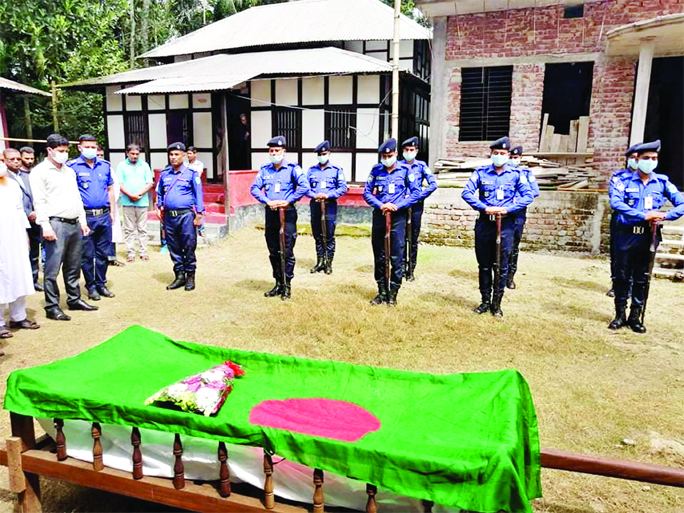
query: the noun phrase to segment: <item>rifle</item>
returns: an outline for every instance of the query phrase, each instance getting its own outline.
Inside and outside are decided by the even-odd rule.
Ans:
[[[501,283],[501,271],[502,243],[501,239],[502,225],[502,215],[499,213],[495,214],[496,220],[496,227],[497,231],[496,240],[496,260],[495,277],[494,294],[498,297],[502,290]]]
[[[279,236],[280,254],[282,279],[281,283],[285,285],[286,279],[286,258],[285,253],[286,249],[285,232],[285,207],[279,207],[279,219],[280,223],[279,232]]]
[[[659,221],[651,221],[650,225],[651,227],[651,232],[650,257],[649,265],[646,274],[646,283],[644,299],[641,315],[641,323],[643,326],[644,322],[647,302],[649,294],[651,279],[656,256],[657,248],[656,248],[658,228],[659,226]]]
[[[411,276],[412,262],[411,260],[412,256],[412,208],[409,208],[408,210],[407,229],[407,255],[406,262],[407,276]]]
[[[385,212],[385,236],[384,240],[385,248],[385,275],[387,287],[387,292],[389,295],[390,285],[390,276],[391,244],[390,236],[391,232],[391,212]]]
[[[326,204],[326,200],[320,200],[321,210],[321,224],[323,243],[323,262],[324,266],[327,265],[328,259],[327,231],[327,225],[326,210],[327,206]]]

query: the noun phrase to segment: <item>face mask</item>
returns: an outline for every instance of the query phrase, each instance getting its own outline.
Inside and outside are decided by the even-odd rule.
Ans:
[[[403,156],[406,161],[411,162],[415,159],[417,155],[417,151],[413,150],[408,150],[403,152]]]
[[[81,153],[84,158],[88,160],[92,160],[96,158],[97,154],[97,149],[95,148],[86,148],[82,149]]]
[[[329,160],[329,155],[318,155],[318,162],[322,165],[326,165]]]
[[[510,156],[506,155],[495,154],[491,156],[491,159],[495,167],[501,167],[508,162]]]
[[[514,159],[510,159],[509,163],[511,167],[516,168],[518,168],[520,164],[521,160],[522,159],[512,158]]]
[[[628,161],[628,168],[634,170],[638,169],[638,161],[634,158],[629,158]]]
[[[269,159],[271,163],[275,164],[279,164],[283,160],[284,156],[283,154],[278,154],[276,155],[269,155]]]
[[[638,170],[645,174],[651,174],[658,164],[658,160],[650,160],[640,159],[638,162]]]
[[[381,158],[381,162],[385,167],[389,168],[393,166],[396,162],[396,156],[391,156],[393,157],[385,158]]]
[[[5,162],[0,162],[0,178],[3,177],[7,176],[8,172],[8,169],[4,163]]]
[[[68,152],[64,152],[55,150],[53,150],[51,154],[51,158],[57,163],[60,164],[64,164],[68,159]]]

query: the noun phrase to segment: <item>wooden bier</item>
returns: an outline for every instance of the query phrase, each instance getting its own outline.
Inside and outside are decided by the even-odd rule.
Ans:
[[[313,511],[316,513],[324,513],[324,494],[323,490],[324,476],[323,471],[319,469],[314,469],[313,478],[314,487],[313,502]]]
[[[175,458],[173,484],[175,489],[180,490],[185,487],[184,466],[182,460],[182,456],[183,450],[180,435],[175,433],[173,448],[173,453]]]
[[[133,467],[133,479],[138,480],[143,478],[143,465],[141,449],[140,450],[141,442],[141,437],[139,429],[137,427],[133,427],[131,434],[131,443],[133,447],[132,459]]]
[[[220,468],[219,477],[220,481],[219,486],[219,494],[223,497],[229,497],[231,494],[230,475],[230,471],[227,463],[228,457],[226,446],[224,442],[218,442],[218,457],[220,464]]]
[[[93,448],[93,468],[95,471],[99,471],[103,470],[104,466],[103,461],[103,450],[102,445],[100,440],[102,435],[101,427],[99,423],[95,422],[92,426]]]
[[[264,487],[264,505],[266,509],[274,509],[275,502],[274,497],[273,465],[272,456],[265,451],[264,452],[264,462],[263,462],[265,478]]]

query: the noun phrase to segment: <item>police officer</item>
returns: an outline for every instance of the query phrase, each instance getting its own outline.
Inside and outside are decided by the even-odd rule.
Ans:
[[[508,268],[508,262],[514,236],[515,226],[515,213],[529,205],[533,200],[533,194],[526,177],[517,170],[508,165],[510,146],[509,137],[503,137],[494,142],[490,147],[492,164],[474,171],[466,185],[462,194],[463,199],[474,209],[481,213],[475,224],[475,248],[479,269],[479,285],[482,301],[475,311],[480,314],[490,311],[496,317],[502,317],[501,305]],[[499,269],[499,283],[494,284],[494,292],[492,297],[493,272],[496,261],[496,246],[497,230],[496,215],[501,215],[501,269]]]
[[[609,329],[618,329],[628,324],[635,333],[645,333],[646,329],[642,321],[643,306],[646,299],[646,289],[649,277],[650,251],[653,223],[675,220],[684,215],[684,195],[671,183],[666,175],[653,173],[658,164],[658,155],[661,146],[659,140],[638,145],[634,149],[637,154],[637,171],[624,175],[616,180],[610,191],[610,206],[619,214],[616,229],[615,251],[616,261],[615,297],[616,317],[609,325]],[[630,279],[632,283],[630,318],[626,319],[626,306],[629,293]],[[668,199],[675,207],[666,212],[659,211]],[[661,240],[661,234],[656,233],[656,245]]]
[[[115,213],[116,204],[113,178],[109,161],[97,158],[97,150],[98,144],[96,138],[91,135],[82,135],[79,139],[78,149],[82,155],[66,163],[68,167],[72,168],[76,175],[79,189],[86,215],[86,220],[91,233],[83,239],[81,268],[84,276],[88,297],[94,301],[100,300],[102,296],[111,298],[115,295],[108,289],[106,276],[112,236],[112,223]]]
[[[436,190],[438,186],[436,178],[426,163],[416,159],[419,149],[419,142],[418,137],[412,137],[402,142],[402,151],[404,159],[402,163],[408,166],[417,180],[417,185],[422,190],[418,201],[409,208],[411,230],[407,232],[407,238],[410,238],[406,246],[405,265],[405,272],[404,277],[409,281],[415,280],[414,273],[417,262],[418,245],[421,226],[422,217],[424,209],[424,200]],[[424,182],[427,182],[427,187],[423,189]]]
[[[251,194],[260,202],[266,205],[265,212],[265,234],[275,285],[271,290],[265,293],[265,297],[281,296],[282,301],[291,298],[291,281],[294,275],[295,262],[294,249],[297,231],[297,212],[294,204],[307,193],[309,188],[306,177],[298,163],[287,162],[284,157],[286,152],[286,140],[284,136],[276,136],[268,142],[270,163],[261,167],[251,187]],[[280,209],[284,210],[284,261],[284,277],[280,246]]]
[[[372,226],[372,244],[374,256],[374,276],[378,286],[378,294],[371,302],[372,306],[386,303],[391,306],[396,305],[396,298],[401,285],[404,269],[403,261],[406,243],[406,223],[409,207],[415,204],[420,198],[421,190],[418,177],[412,172],[409,166],[397,161],[397,143],[393,137],[383,143],[378,150],[382,161],[372,168],[365,186],[364,199],[374,208]],[[386,216],[391,216],[390,255],[385,255]],[[391,263],[390,283],[386,284],[386,260],[389,256]]]
[[[609,297],[615,297],[616,261],[616,253],[615,246],[616,230],[618,219],[618,213],[614,210],[612,210],[610,222],[610,239],[609,243],[611,271],[611,289],[605,294]],[[626,152],[625,156],[627,160],[626,168],[616,171],[611,178],[609,186],[609,196],[612,191],[613,187],[623,178],[628,176],[637,171],[638,167],[636,147],[641,143],[631,146]],[[631,287],[631,279],[630,281],[630,289]]]
[[[517,265],[519,253],[519,247],[524,229],[526,218],[527,206],[517,212],[515,216],[515,226],[513,242],[509,262],[506,286],[510,289],[515,289],[516,285],[514,280],[514,276],[517,270]],[[540,195],[539,186],[535,176],[527,167],[520,167],[523,150],[523,146],[518,146],[510,150],[509,166],[513,168],[519,170],[520,174],[525,176],[532,191],[534,199]]]
[[[311,199],[310,204],[311,225],[316,247],[317,259],[316,265],[311,269],[311,273],[323,271],[327,274],[332,274],[332,263],[335,251],[335,240],[334,236],[336,224],[337,208],[337,199],[347,192],[347,184],[342,168],[330,163],[331,145],[326,139],[313,150],[317,153],[318,164],[310,167],[307,173],[307,180],[309,187],[307,194]],[[325,217],[326,221],[325,238],[322,227],[322,208],[325,208]]]
[[[174,265],[175,280],[167,286],[167,290],[172,290],[184,287],[187,292],[195,289],[197,228],[201,225],[204,211],[203,194],[201,179],[196,171],[187,167],[184,163],[186,148],[183,143],[177,142],[167,147],[170,165],[163,170],[156,188],[158,213],[164,224],[169,252]]]

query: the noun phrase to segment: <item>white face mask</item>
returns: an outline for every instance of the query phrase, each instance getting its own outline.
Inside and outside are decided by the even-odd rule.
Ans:
[[[405,150],[407,151],[403,151],[403,155],[404,159],[408,162],[412,162],[416,158],[417,154],[417,150]]]
[[[494,154],[492,156],[491,154],[491,159],[495,167],[501,167],[507,163],[509,159],[509,155]]]
[[[634,158],[629,158],[628,161],[628,168],[632,170],[634,170],[638,169],[638,161]]]
[[[269,159],[271,163],[275,164],[279,164],[283,160],[284,156],[283,154],[277,154],[275,155],[269,155]]]
[[[82,156],[86,159],[88,160],[92,160],[96,158],[97,154],[97,149],[95,148],[83,148],[81,151]]]
[[[389,168],[393,166],[396,162],[396,156],[392,156],[392,157],[385,158],[381,158],[381,163],[387,168]]]
[[[322,165],[324,165],[328,163],[330,156],[326,154],[327,155],[318,155],[318,162]]]
[[[640,159],[638,162],[638,170],[647,175],[652,173],[658,164],[658,160],[652,160]]]
[[[520,164],[521,160],[520,158],[512,158],[509,160],[509,164],[511,167],[518,168]]]
[[[4,162],[0,162],[0,177],[4,177],[7,176],[8,172],[8,168],[6,166]]]
[[[68,151],[58,151],[53,149],[50,155],[53,161],[59,164],[64,164],[68,159],[69,158]]]

